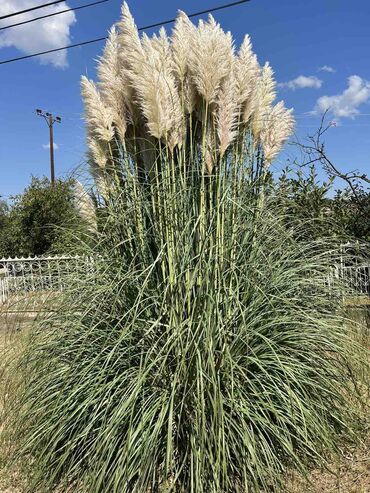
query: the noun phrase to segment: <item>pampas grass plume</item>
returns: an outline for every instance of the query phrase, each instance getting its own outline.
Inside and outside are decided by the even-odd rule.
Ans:
[[[262,129],[260,139],[263,148],[266,165],[269,165],[273,159],[277,156],[287,139],[292,133],[294,129],[294,124],[293,109],[286,109],[283,100],[271,108],[270,112],[267,116],[265,124]]]
[[[105,105],[111,109],[114,126],[120,139],[124,140],[127,128],[126,113],[126,102],[130,95],[126,90],[127,85],[122,75],[122,71],[118,35],[117,30],[113,27],[110,31],[103,55],[99,61],[98,68],[99,88],[101,93],[101,97]]]
[[[114,138],[113,117],[113,110],[103,102],[99,91],[94,82],[83,76],[81,82],[82,95],[85,105],[85,118],[88,130],[88,132],[96,136],[104,142],[109,142]]]
[[[232,38],[230,33],[224,33],[211,15],[207,23],[200,21],[194,37],[192,49],[189,49],[189,66],[196,89],[208,104],[215,102],[222,83],[229,73],[232,64],[234,48]]]
[[[204,156],[207,173],[212,175],[217,158],[222,158],[235,140],[245,139],[263,147],[266,160],[270,161],[276,156],[292,129],[293,122],[291,113],[280,105],[272,106],[275,95],[275,83],[272,70],[268,63],[261,69],[253,52],[250,37],[246,35],[236,56],[231,33],[225,33],[212,16],[195,26],[183,11],[179,13],[170,39],[164,29],[150,37],[144,34],[141,38],[127,4],[122,5],[122,16],[116,27],[111,30],[102,56],[98,65],[98,86],[84,77],[81,82],[88,133],[89,153],[94,173],[99,176],[108,163],[113,164],[116,157],[112,148],[123,147],[134,159],[138,150],[145,169],[153,169],[158,140],[172,153],[175,148],[181,149],[192,132],[192,145]],[[269,118],[274,124],[265,124]]]
[[[271,106],[276,96],[275,88],[276,84],[273,77],[273,70],[267,61],[261,71],[260,75],[257,80],[256,87],[256,99],[254,112],[252,118],[252,126],[255,140],[258,141],[262,129],[264,125],[264,122],[268,116],[271,110]]]

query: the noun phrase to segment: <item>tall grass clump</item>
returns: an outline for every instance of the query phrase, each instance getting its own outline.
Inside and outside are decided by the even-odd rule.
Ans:
[[[319,462],[327,449],[335,449],[337,437],[344,433],[353,435],[355,418],[348,396],[352,386],[357,350],[345,321],[336,314],[340,300],[327,294],[324,281],[335,255],[329,244],[297,242],[274,204],[264,192],[264,183],[269,164],[293,129],[292,113],[279,102],[274,107],[274,82],[270,65],[259,66],[247,36],[237,54],[230,33],[224,33],[212,17],[195,27],[184,13],[180,13],[170,39],[162,29],[158,36],[140,38],[126,4],[122,19],[111,32],[98,68],[99,82],[81,81],[86,110],[90,165],[102,200],[104,221],[95,249],[85,252],[95,258],[91,269],[79,272],[75,287],[67,290],[54,306],[54,312],[42,318],[34,328],[17,372],[24,378],[10,409],[10,426],[15,430],[21,456],[33,458],[33,490],[40,486],[50,492],[56,485],[90,493],[241,493],[278,490],[285,467],[303,469],[311,462]]]

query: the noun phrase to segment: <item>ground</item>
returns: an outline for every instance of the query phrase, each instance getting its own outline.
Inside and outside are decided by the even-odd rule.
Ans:
[[[330,464],[331,472],[322,470],[315,470],[310,474],[309,481],[303,479],[296,476],[288,481],[286,493],[370,493],[370,437],[367,437],[360,446],[351,449],[343,450],[341,459]]]
[[[319,470],[312,471],[307,481],[298,475],[294,475],[288,478],[285,493],[370,493],[370,434],[358,447],[343,450],[340,459],[333,460],[330,466],[331,471]],[[21,343],[23,334],[30,326],[30,319],[24,314],[20,317],[15,314],[5,316],[0,313],[0,416],[6,395],[4,372],[7,368],[9,357],[14,359],[14,354]],[[10,468],[5,466],[4,457],[4,450],[0,450],[0,493],[26,493],[24,478],[16,467]]]
[[[0,415],[1,415],[3,408],[7,390],[5,385],[6,381],[6,377],[7,363],[12,357],[13,348],[17,346],[18,340],[20,336],[17,330],[19,324],[24,327],[27,325],[27,322],[23,322],[16,318],[11,316],[2,314],[0,313],[0,392]],[[23,493],[23,481],[16,469],[12,470],[5,465],[4,450],[0,450],[0,493]],[[0,426],[0,432],[2,431],[1,424]],[[5,446],[0,444],[3,448]]]

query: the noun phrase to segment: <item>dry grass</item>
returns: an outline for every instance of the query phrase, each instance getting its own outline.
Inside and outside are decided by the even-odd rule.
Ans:
[[[6,313],[0,313],[0,424],[2,414],[4,409],[4,405],[7,393],[6,385],[8,368],[11,363],[17,356],[21,350],[22,344],[22,335],[29,325],[30,322],[28,318],[17,316],[12,316]],[[7,449],[6,445],[0,441],[0,493],[22,493],[25,489],[25,482],[20,473],[14,468],[9,467],[6,463]],[[4,431],[1,424],[0,425],[0,434]]]
[[[356,446],[341,448],[340,457],[332,460],[329,464],[328,470],[316,469],[312,471],[307,479],[293,474],[287,482],[286,493],[370,493],[370,422],[369,418],[370,414],[370,388],[369,385],[363,391],[365,406],[361,411],[363,415],[363,422],[365,431],[362,443]],[[345,315],[355,321],[362,329],[358,335],[359,342],[370,349],[370,311],[362,306],[370,304],[367,297],[367,303],[361,303],[364,297],[354,297],[351,304],[343,303],[346,306]]]
[[[366,306],[370,305],[370,297],[365,295],[361,295],[363,296],[356,296],[348,297],[344,299],[344,305],[350,307],[362,306]]]
[[[294,475],[288,483],[286,493],[370,493],[370,436],[359,447],[343,450],[340,460],[333,461],[330,465],[331,471],[317,469],[312,472],[307,480]]]

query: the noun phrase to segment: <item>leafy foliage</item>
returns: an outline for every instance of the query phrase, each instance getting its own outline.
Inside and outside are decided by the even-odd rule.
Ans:
[[[4,241],[4,232],[5,230],[8,226],[9,208],[7,202],[3,200],[0,200],[0,251],[3,250],[2,242]]]
[[[4,210],[0,220],[0,256],[17,256],[40,255],[50,251],[57,243],[61,248],[65,244],[64,240],[67,230],[77,230],[82,221],[74,202],[73,188],[74,180],[57,180],[53,186],[47,178],[40,179],[33,177],[31,183],[23,193],[14,197],[12,206]]]
[[[286,212],[288,226],[299,230],[300,225],[305,224],[305,234],[308,239],[331,237],[336,239],[338,243],[350,240],[359,240],[365,242],[370,241],[370,191],[363,188],[358,183],[341,190],[334,191],[334,177],[330,177],[324,182],[319,181],[315,164],[308,167],[294,169],[288,168],[284,170],[277,182],[273,182],[270,186],[270,194],[274,195]]]
[[[337,192],[333,201],[333,210],[344,231],[350,236],[359,240],[370,243],[370,188],[366,189],[358,184],[355,184],[355,195],[352,189],[348,187],[343,190]]]

